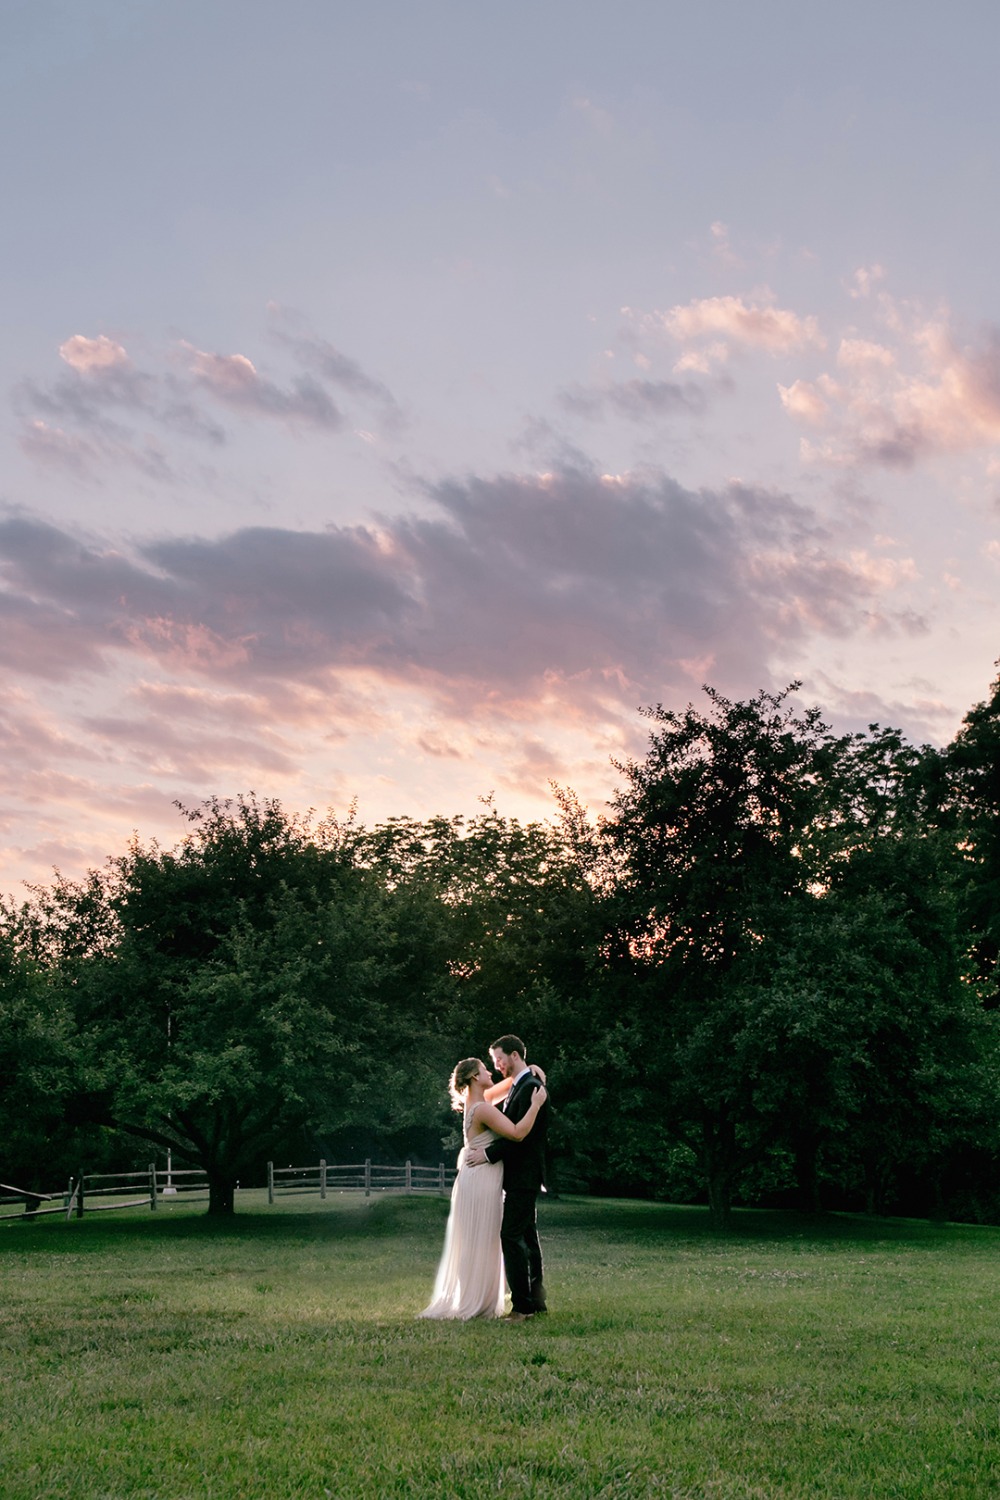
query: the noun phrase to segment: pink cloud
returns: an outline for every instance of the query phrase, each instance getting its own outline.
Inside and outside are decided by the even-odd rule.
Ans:
[[[723,221],[715,221],[710,225],[711,245],[711,252],[714,259],[726,266],[737,266],[741,264],[740,257],[734,250],[731,243],[729,227]]]
[[[896,363],[896,355],[883,344],[860,338],[843,338],[840,343],[837,354],[837,364],[843,368],[864,370],[874,367],[884,370],[892,369]]]
[[[729,295],[694,300],[685,306],[677,305],[665,312],[655,312],[640,318],[641,326],[651,331],[660,330],[685,347],[675,369],[707,371],[715,364],[724,363],[730,356],[733,347],[759,351],[775,356],[810,348],[824,348],[826,343],[814,316],[803,317],[787,309],[776,306],[769,292],[760,300],[748,303],[740,297]]]
[[[943,742],[954,732],[956,719],[954,705],[946,702],[937,694],[933,682],[912,680],[901,685],[907,693],[906,698],[887,698],[869,689],[855,689],[825,673],[818,673],[814,683],[807,684],[807,691],[819,693],[829,712],[848,730],[864,731],[873,723],[897,725],[905,723],[914,742]]]
[[[204,783],[214,780],[237,781],[259,777],[292,776],[297,768],[296,746],[284,743],[264,720],[257,720],[249,734],[233,733],[223,712],[218,715],[214,729],[194,729],[189,722],[174,722],[160,714],[138,717],[117,714],[87,715],[80,722],[94,737],[114,746],[117,760],[140,767],[143,775],[157,779],[179,777],[189,782]]]
[[[199,384],[217,398],[233,408],[335,430],[345,425],[343,417],[321,384],[310,376],[294,377],[290,390],[284,390],[262,377],[250,359],[241,354],[225,355],[204,352],[186,343],[181,346],[189,356],[189,369]]]
[[[542,476],[505,476],[440,485],[433,493],[439,513],[311,534],[253,527],[218,539],[165,539],[148,543],[134,558],[17,517],[0,525],[0,562],[8,579],[5,608],[47,661],[44,634],[62,626],[73,654],[89,648],[91,662],[137,653],[167,670],[253,691],[256,684],[280,680],[316,685],[329,674],[364,670],[387,682],[420,684],[452,712],[509,713],[513,705],[559,701],[589,714],[597,704],[658,697],[667,683],[688,683],[686,663],[710,653],[725,683],[759,677],[777,633],[791,627],[849,633],[886,581],[841,549],[808,509],[779,494],[740,487],[694,494],[665,478],[555,472]],[[809,611],[784,609],[785,601],[809,597]]]
[[[19,436],[19,446],[28,457],[40,464],[66,470],[81,478],[92,479],[97,475],[103,456],[103,446],[81,435],[69,433],[40,419],[36,419],[23,427]]]
[[[869,464],[906,469],[931,454],[953,454],[1000,447],[1000,330],[986,327],[973,342],[960,343],[945,314],[927,320],[882,294],[878,311],[883,336],[878,340],[862,336],[853,330],[839,341],[836,376],[828,372],[778,388],[784,409],[793,418],[823,429],[825,436],[821,441],[803,441],[803,457],[838,464]]]
[[[348,422],[328,391],[331,386],[372,411],[385,431],[399,431],[404,417],[390,391],[335,345],[303,329],[291,314],[277,315],[285,326],[268,329],[268,340],[279,348],[292,372],[277,380],[264,375],[247,355],[210,353],[184,341],[143,370],[136,367],[124,346],[104,333],[93,338],[77,332],[59,346],[62,373],[47,381],[25,378],[15,385],[11,400],[23,421],[20,446],[35,462],[95,481],[112,468],[125,464],[158,481],[176,481],[177,472],[167,460],[159,434],[165,432],[176,447],[179,438],[219,446],[228,438],[212,410],[219,405],[241,414],[279,421],[299,433],[310,431],[325,435],[348,430]],[[368,423],[361,434],[365,441],[377,441]]]
[[[470,477],[427,488],[420,513],[310,532],[251,527],[220,537],[161,537],[132,548],[43,523],[22,513],[0,517],[0,657],[21,705],[0,730],[0,783],[17,828],[34,819],[38,844],[55,843],[60,822],[79,827],[81,848],[95,829],[120,829],[131,796],[161,828],[171,799],[278,784],[303,805],[364,789],[390,812],[412,795],[450,810],[453,787],[498,785],[537,798],[572,765],[574,783],[585,792],[607,777],[608,754],[632,753],[643,733],[634,709],[645,702],[687,700],[703,673],[725,692],[755,690],[816,637],[846,639],[874,629],[897,635],[920,627],[906,612],[907,563],[869,557],[786,494],[738,485],[692,492],[655,470],[632,476],[554,467],[547,472]],[[57,719],[24,706],[28,692],[60,706]]]
[[[884,268],[876,263],[869,267],[861,267],[855,272],[848,289],[850,297],[857,299],[866,298],[871,296],[877,284],[885,278],[886,273]]]
[[[733,341],[774,353],[782,353],[808,346],[823,348],[824,342],[815,317],[802,318],[789,310],[768,305],[747,304],[739,297],[725,296],[692,301],[687,307],[677,306],[662,316],[664,328],[681,342],[709,335],[722,335]]]
[[[94,339],[78,334],[65,341],[59,348],[60,357],[74,370],[83,374],[125,366],[131,363],[124,347],[103,334]]]
[[[818,383],[798,379],[791,385],[786,387],[779,384],[778,391],[785,410],[792,416],[811,423],[819,423],[826,417],[829,407],[825,394]]]

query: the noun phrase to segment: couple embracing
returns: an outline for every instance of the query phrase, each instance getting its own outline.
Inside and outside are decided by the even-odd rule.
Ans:
[[[547,1096],[541,1071],[527,1066],[524,1043],[516,1036],[504,1035],[490,1046],[490,1056],[503,1081],[496,1085],[480,1058],[465,1059],[453,1070],[450,1087],[454,1107],[463,1113],[463,1148],[459,1157],[444,1245],[431,1303],[420,1316],[435,1319],[468,1319],[476,1317],[504,1317],[511,1322],[522,1322],[546,1309],[536,1218],[536,1200],[543,1183]],[[511,1294],[512,1309],[504,1316],[504,1271]]]

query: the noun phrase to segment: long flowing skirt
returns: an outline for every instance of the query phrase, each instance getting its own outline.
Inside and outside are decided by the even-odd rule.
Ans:
[[[464,1147],[458,1157],[458,1171],[453,1189],[442,1257],[439,1265],[431,1303],[419,1316],[434,1319],[465,1319],[501,1316],[504,1309],[504,1287],[500,1232],[503,1207],[503,1163],[464,1167]]]

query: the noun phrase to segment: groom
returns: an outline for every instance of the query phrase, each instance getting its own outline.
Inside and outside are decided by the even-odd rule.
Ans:
[[[536,1201],[544,1179],[544,1157],[548,1104],[542,1106],[531,1132],[520,1142],[499,1137],[486,1147],[474,1147],[466,1151],[467,1165],[504,1162],[504,1200],[501,1241],[505,1271],[513,1307],[506,1320],[518,1323],[547,1310],[542,1275],[542,1260],[536,1221]],[[489,1047],[495,1069],[515,1082],[499,1108],[516,1124],[527,1112],[533,1092],[540,1082],[525,1063],[525,1044],[516,1035],[503,1035]]]

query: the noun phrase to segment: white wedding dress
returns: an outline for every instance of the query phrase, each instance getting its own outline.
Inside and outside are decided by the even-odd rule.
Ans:
[[[430,1304],[419,1316],[431,1319],[452,1319],[491,1318],[503,1315],[505,1298],[500,1233],[503,1205],[503,1163],[486,1163],[473,1167],[465,1166],[466,1148],[473,1142],[487,1147],[496,1137],[492,1130],[474,1131],[473,1124],[477,1106],[473,1107],[463,1121],[464,1146],[458,1157],[458,1170],[452,1193],[443,1251]]]

